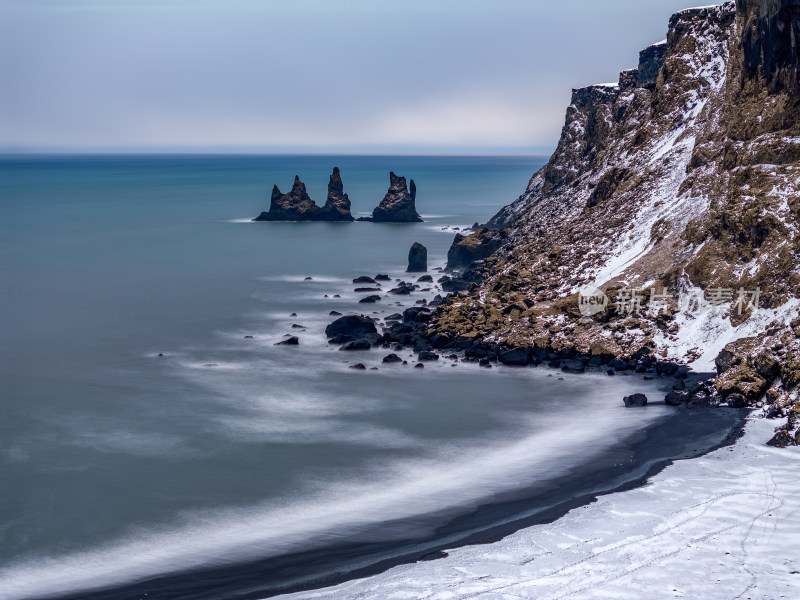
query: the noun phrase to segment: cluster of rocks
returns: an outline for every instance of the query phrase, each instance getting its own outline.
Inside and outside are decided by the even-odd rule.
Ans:
[[[296,175],[292,189],[289,193],[283,194],[276,184],[273,188],[269,210],[262,213],[252,221],[316,221],[351,222],[355,220],[351,213],[351,203],[348,196],[344,191],[343,184],[339,168],[334,166],[328,186],[328,193],[325,205],[320,207],[308,195],[305,184]],[[391,222],[422,222],[421,218],[416,211],[416,185],[411,179],[409,192],[405,177],[398,177],[392,172],[390,176],[390,187],[385,197],[374,210],[371,217],[360,217],[358,221]]]
[[[296,175],[291,192],[282,194],[277,185],[273,187],[270,206],[269,210],[260,214],[254,221],[339,221],[352,222],[351,205],[348,195],[343,192],[343,185],[339,168],[335,167],[330,177],[326,204],[320,208],[308,195],[305,184]]]

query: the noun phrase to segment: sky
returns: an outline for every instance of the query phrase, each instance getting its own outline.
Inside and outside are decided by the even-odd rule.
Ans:
[[[33,0],[0,0],[0,152],[238,152],[379,154],[526,154],[551,152],[556,146],[572,88],[617,80],[619,71],[636,66],[640,49],[665,38],[669,15],[692,4],[685,0]]]

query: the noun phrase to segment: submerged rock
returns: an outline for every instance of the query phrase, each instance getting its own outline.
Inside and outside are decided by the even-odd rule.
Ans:
[[[406,272],[412,273],[427,272],[427,248],[418,242],[414,242],[410,249],[408,257],[408,267]]]
[[[299,338],[295,336],[291,336],[286,339],[275,344],[273,345],[299,345]]]

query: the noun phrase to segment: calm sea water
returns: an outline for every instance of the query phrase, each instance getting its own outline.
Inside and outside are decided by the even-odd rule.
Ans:
[[[482,369],[445,360],[422,371],[379,362],[387,350],[347,355],[327,345],[323,332],[330,310],[362,312],[350,279],[382,272],[401,278],[409,246],[416,240],[428,246],[431,265],[442,265],[455,228],[483,221],[520,194],[542,157],[150,157],[6,158],[1,161],[0,292],[0,598],[32,598],[124,584],[184,570],[239,563],[321,547],[343,540],[411,542],[452,518],[515,491],[546,486],[616,448],[612,461],[636,461],[626,443],[644,429],[675,419],[676,411],[660,405],[636,412],[621,408],[621,395],[636,390],[662,394],[666,383],[591,375],[562,379],[546,369]],[[422,224],[248,223],[266,207],[273,182],[286,191],[298,173],[321,205],[331,167],[339,166],[356,214],[368,214],[386,193],[389,169],[416,180]],[[369,308],[379,317],[405,308],[388,299]],[[299,348],[273,346],[288,332],[301,336]],[[346,367],[357,360],[380,369],[359,373]],[[577,416],[592,427],[575,427]]]

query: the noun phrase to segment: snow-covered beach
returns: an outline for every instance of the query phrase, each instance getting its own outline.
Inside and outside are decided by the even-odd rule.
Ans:
[[[777,422],[755,417],[747,422],[743,437],[734,444],[695,459],[675,462],[638,489],[602,496],[594,503],[573,510],[557,521],[524,529],[492,544],[469,546],[452,550],[445,558],[396,567],[378,575],[345,583],[332,588],[283,596],[287,599],[367,599],[398,600],[423,598],[431,600],[537,598],[608,598],[775,599],[800,597],[800,447],[778,449],[765,446]]]

